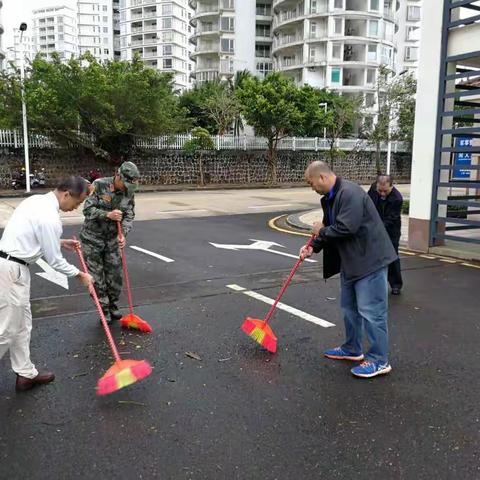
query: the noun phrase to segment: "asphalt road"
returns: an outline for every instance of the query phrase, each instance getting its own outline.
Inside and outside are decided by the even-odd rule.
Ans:
[[[95,397],[95,383],[111,363],[111,357],[89,296],[73,281],[68,291],[34,274],[42,271],[34,266],[32,293],[35,318],[31,355],[39,368],[50,368],[58,375],[55,383],[25,394],[15,394],[8,358],[0,361],[0,479],[153,479],[326,479],[480,479],[480,450],[479,367],[475,357],[480,341],[478,290],[479,270],[411,255],[402,259],[406,286],[402,296],[391,299],[390,331],[392,375],[371,380],[354,379],[349,372],[351,365],[323,359],[322,350],[340,344],[344,334],[338,303],[339,279],[323,282],[319,263],[303,264],[282,302],[335,325],[326,328],[284,311],[278,311],[271,323],[279,342],[279,352],[273,356],[260,348],[238,329],[246,315],[262,318],[269,305],[226,286],[234,284],[273,299],[295,260],[265,251],[216,249],[210,243],[249,245],[251,239],[277,242],[270,249],[295,255],[305,238],[270,230],[266,221],[275,214],[252,214],[235,216],[137,222],[128,242],[174,260],[171,264],[129,248],[128,257],[137,313],[150,322],[155,333],[147,335],[113,329],[124,358],[147,359],[155,369],[148,379],[108,397]],[[186,351],[200,356],[200,361],[187,356]],[[67,227],[66,237],[79,229]]]

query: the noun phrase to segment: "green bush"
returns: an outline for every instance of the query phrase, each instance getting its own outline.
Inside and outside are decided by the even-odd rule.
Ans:
[[[186,142],[184,146],[184,150],[188,153],[192,154],[199,150],[211,150],[215,148],[213,140],[208,131],[204,128],[200,127],[197,127],[192,130],[192,138]]]

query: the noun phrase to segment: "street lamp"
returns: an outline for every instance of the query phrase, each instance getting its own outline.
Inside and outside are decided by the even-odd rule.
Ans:
[[[27,24],[23,22],[19,26],[20,34],[21,55],[20,64],[21,86],[22,112],[23,128],[24,149],[25,165],[25,172],[26,192],[30,194],[30,175],[29,152],[28,138],[27,117],[25,94],[24,81],[25,83],[25,46],[23,40],[23,35],[27,28]]]
[[[391,119],[391,115],[389,115],[388,123],[388,127],[387,131],[388,133],[387,154],[387,163],[386,174],[390,176],[391,168],[391,150],[392,146],[391,139],[391,130],[392,124]],[[406,73],[408,70],[406,69],[391,77],[388,83],[389,84],[399,77]]]
[[[320,104],[319,102],[319,107],[324,108],[325,114],[326,116],[328,109],[328,104],[325,102],[321,102]],[[324,132],[323,136],[325,140],[326,138],[326,127],[324,127]]]

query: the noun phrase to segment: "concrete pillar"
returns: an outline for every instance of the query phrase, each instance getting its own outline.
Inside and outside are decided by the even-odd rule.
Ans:
[[[436,132],[438,105],[439,79],[441,63],[442,24],[443,10],[440,6],[438,0],[424,0],[422,7],[424,12],[428,12],[428,21],[422,22],[418,77],[414,140],[413,145],[412,171],[410,203],[409,238],[409,247],[415,250],[428,251],[431,214],[432,193],[433,189]]]

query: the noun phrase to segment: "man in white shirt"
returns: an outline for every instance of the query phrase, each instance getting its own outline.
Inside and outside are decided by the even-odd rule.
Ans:
[[[32,325],[32,319],[30,305],[30,274],[28,266],[42,257],[57,271],[70,277],[77,277],[85,287],[90,288],[93,283],[92,277],[67,262],[61,252],[61,247],[73,251],[77,242],[61,239],[62,227],[59,210],[67,212],[76,209],[85,199],[89,190],[89,184],[81,177],[71,177],[59,183],[56,189],[48,194],[32,196],[20,203],[12,215],[4,231],[0,244],[0,360],[9,349],[12,368],[17,375],[16,391],[28,390],[39,384],[50,383],[55,378],[53,373],[39,373],[30,359],[30,340]]]

